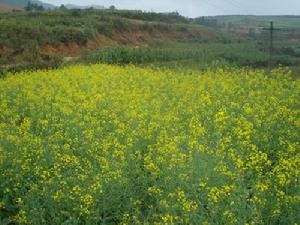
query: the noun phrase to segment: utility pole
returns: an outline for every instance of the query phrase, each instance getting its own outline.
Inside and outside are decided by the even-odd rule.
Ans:
[[[270,23],[270,39],[269,54],[269,71],[271,71],[273,67],[273,40],[274,24],[272,20]]]
[[[270,21],[270,28],[263,28],[263,30],[266,30],[270,32],[269,39],[270,37],[269,44],[269,53],[268,68],[269,72],[273,69],[276,61],[274,61],[274,31],[288,32],[293,31],[293,29],[275,28],[274,23],[273,21]]]

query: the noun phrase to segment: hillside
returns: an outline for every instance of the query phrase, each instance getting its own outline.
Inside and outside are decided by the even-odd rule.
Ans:
[[[218,37],[217,32],[209,28],[202,26],[189,24],[187,19],[176,13],[163,14],[161,13],[145,13],[140,11],[118,10],[104,10],[88,9],[84,10],[74,9],[69,10],[65,9],[58,9],[53,11],[41,12],[32,12],[0,14],[0,47],[1,51],[0,60],[0,64],[5,65],[9,64],[14,65],[25,65],[29,63],[36,62],[34,66],[47,64],[50,65],[56,64],[60,57],[78,57],[89,53],[90,51],[106,47],[116,47],[120,46],[137,47],[157,46],[158,42],[162,43],[171,41],[190,42],[206,42],[216,40]]]
[[[200,24],[216,27],[233,26],[253,28],[262,27],[268,27],[271,20],[272,21],[273,21],[277,28],[294,29],[300,29],[300,15],[298,16],[287,15],[275,16],[277,15],[271,16],[265,16],[245,15],[223,15],[219,16],[209,16],[201,17],[194,19],[191,20],[194,22]]]
[[[264,16],[236,15],[232,15],[230,16],[221,16],[211,17],[216,19],[219,23],[231,23],[234,25],[249,26],[253,26],[258,27],[256,26],[267,27],[271,21],[275,22],[273,23],[279,28],[300,29],[300,15],[298,16]]]
[[[88,5],[80,5],[70,4],[66,4],[63,6],[69,9],[86,9],[90,8],[99,9],[104,9],[105,7],[101,5],[92,4]]]

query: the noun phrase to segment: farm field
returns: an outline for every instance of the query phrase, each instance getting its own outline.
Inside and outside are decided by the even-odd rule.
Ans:
[[[174,42],[166,43],[159,47],[145,48],[130,48],[126,47],[112,48],[105,48],[93,51],[86,57],[86,61],[90,63],[104,63],[124,65],[129,64],[162,68],[176,69],[180,68],[187,69],[203,70],[214,67],[234,66],[241,67],[264,68],[268,67],[269,60],[269,56],[266,45],[252,41],[247,41],[240,43],[178,43]],[[300,67],[300,44],[288,45],[284,45],[282,43],[277,43],[276,54],[273,59],[275,65],[278,65],[294,67]]]
[[[124,66],[97,64],[93,65],[76,65],[54,70],[43,70],[10,74],[0,79],[0,224],[47,224],[51,225],[70,224],[74,225],[87,224],[276,224],[297,224],[300,220],[300,200],[299,107],[300,85],[299,79],[293,79],[288,69],[280,68],[267,73],[262,69],[238,68],[226,66],[219,68],[208,68],[202,71],[141,68],[132,65]]]

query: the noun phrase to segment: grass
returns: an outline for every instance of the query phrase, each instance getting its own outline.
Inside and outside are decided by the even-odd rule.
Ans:
[[[73,224],[196,224],[200,221],[207,224],[295,224],[300,220],[299,183],[299,120],[298,113],[300,85],[299,80],[293,80],[289,71],[278,69],[269,74],[261,70],[229,68],[209,69],[205,72],[187,70],[177,71],[100,64],[85,66],[72,66],[56,70],[44,70],[11,74],[0,80],[0,224]]]

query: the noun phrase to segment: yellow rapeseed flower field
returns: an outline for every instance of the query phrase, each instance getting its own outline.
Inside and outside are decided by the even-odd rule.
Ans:
[[[134,224],[295,224],[300,221],[300,191],[299,112],[300,81],[291,78],[289,72],[283,69],[276,69],[270,75],[261,70],[227,68],[211,70],[205,72],[144,69],[131,66],[92,65],[88,66],[79,65],[56,70],[18,73],[9,75],[0,81],[0,224],[57,225]]]

